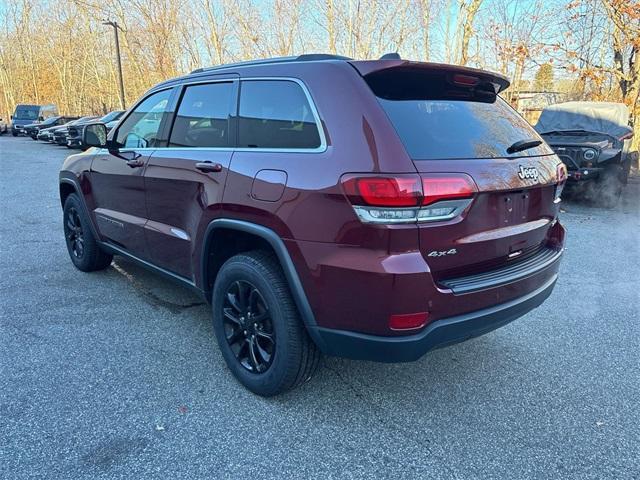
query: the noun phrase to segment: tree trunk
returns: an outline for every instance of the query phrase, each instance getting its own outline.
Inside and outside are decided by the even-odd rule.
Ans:
[[[469,5],[463,3],[464,15],[462,27],[462,35],[459,65],[466,65],[469,60],[469,43],[474,34],[473,24],[477,13],[483,0],[471,0]]]

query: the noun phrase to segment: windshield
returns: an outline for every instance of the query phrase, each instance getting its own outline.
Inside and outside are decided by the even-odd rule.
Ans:
[[[38,120],[38,115],[40,108],[37,106],[17,106],[14,115],[14,119],[27,120]]]
[[[44,126],[54,124],[57,120],[61,118],[62,117],[51,117],[47,119],[40,125]]]
[[[124,112],[122,111],[113,111],[100,118],[100,122],[105,123],[109,123],[109,122],[117,120]]]

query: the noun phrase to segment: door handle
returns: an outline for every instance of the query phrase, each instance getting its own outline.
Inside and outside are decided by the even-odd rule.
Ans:
[[[195,164],[195,168],[201,171],[206,173],[213,172],[218,172],[222,171],[222,165],[218,163],[214,163],[209,161],[204,161],[206,162],[199,162]]]
[[[136,158],[126,161],[127,165],[131,167],[132,168],[140,167],[144,166],[144,160],[139,158]]]

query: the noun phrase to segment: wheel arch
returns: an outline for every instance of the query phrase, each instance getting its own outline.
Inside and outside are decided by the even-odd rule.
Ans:
[[[282,239],[272,230],[262,225],[240,220],[220,218],[210,222],[203,237],[201,264],[201,273],[202,287],[208,299],[211,300],[211,288],[216,272],[210,268],[210,259],[215,243],[222,240],[218,235],[222,232],[236,232],[242,235],[250,235],[256,238],[258,243],[269,247],[275,254],[283,271],[295,303],[302,318],[303,322],[311,336],[318,346],[320,341],[315,332],[316,323],[314,315],[292,259]]]
[[[96,239],[100,240],[101,238],[97,229],[90,211],[86,204],[86,200],[79,183],[73,174],[69,172],[61,172],[59,179],[59,190],[61,206],[64,210],[64,205],[66,200],[70,194],[74,193],[78,195],[82,209],[83,209],[89,220],[91,230]]]
[[[73,181],[65,178],[60,180],[59,186],[59,190],[61,205],[63,208],[66,200],[70,194],[75,193],[80,194],[77,189],[77,187]]]

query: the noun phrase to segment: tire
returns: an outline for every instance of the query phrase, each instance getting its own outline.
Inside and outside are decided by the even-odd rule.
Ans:
[[[279,264],[273,254],[263,251],[253,251],[234,256],[225,262],[217,275],[212,294],[212,303],[214,331],[223,356],[228,367],[239,382],[256,394],[267,397],[277,395],[297,387],[311,378],[319,366],[321,354],[305,330]]]
[[[18,136],[17,132],[12,131],[12,135],[13,137],[17,137]]]
[[[82,271],[87,272],[102,270],[108,267],[112,263],[113,256],[101,250],[92,232],[90,222],[88,218],[77,194],[73,193],[67,197],[64,205],[63,214],[63,225],[66,243],[69,255],[75,267]]]

